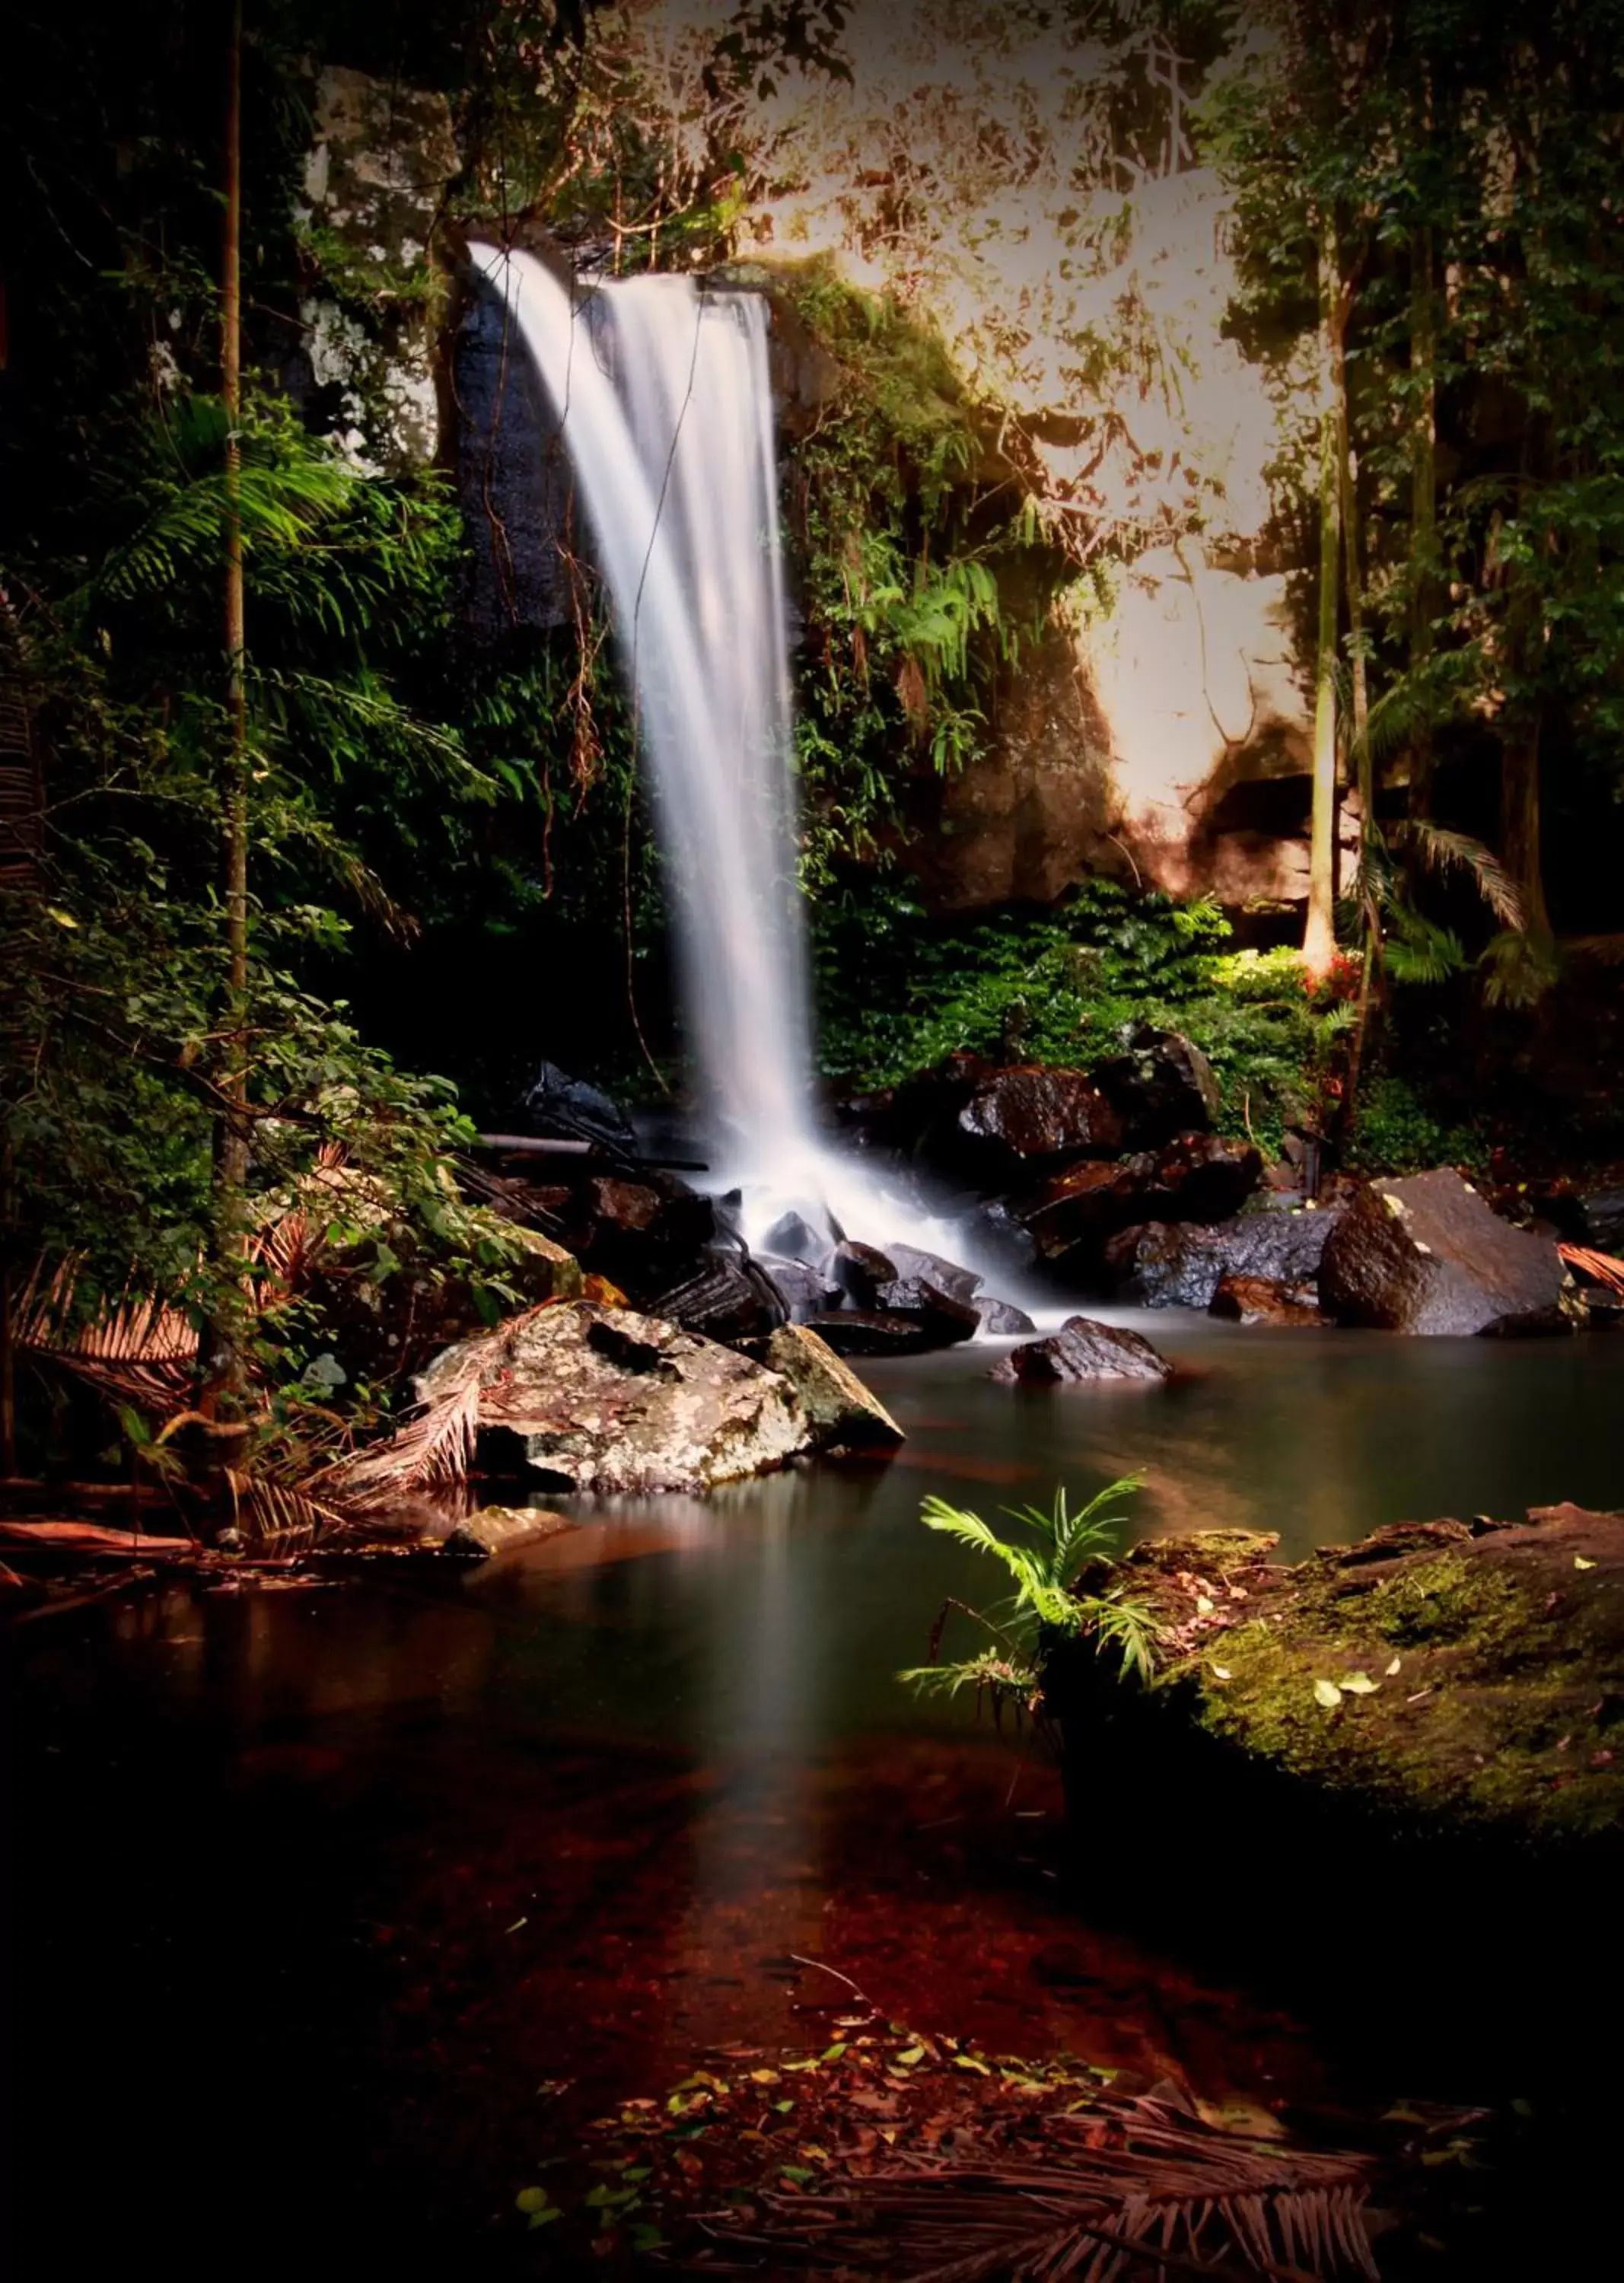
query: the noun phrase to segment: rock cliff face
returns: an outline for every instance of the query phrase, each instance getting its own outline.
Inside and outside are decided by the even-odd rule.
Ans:
[[[429,252],[446,191],[460,167],[448,99],[439,91],[402,87],[353,70],[329,66],[316,82],[312,144],[305,163],[303,221],[316,283],[301,303],[301,315],[311,385],[332,429],[355,457],[392,466],[428,462],[439,450],[440,427],[435,366],[444,281]]]
[[[993,690],[985,752],[964,769],[911,785],[906,857],[935,908],[964,911],[1015,900],[1052,902],[1080,879],[1101,869],[1181,895],[1210,893],[1230,907],[1293,903],[1307,889],[1309,721],[1264,471],[1279,447],[1272,409],[1221,331],[1228,292],[1220,189],[1192,173],[1136,201],[1113,283],[1160,309],[1183,342],[1177,407],[1159,404],[1125,380],[1109,401],[1084,397],[1045,364],[1038,401],[996,400],[1022,426],[1032,476],[1099,530],[1186,528],[1198,492],[1206,539],[1158,542],[1125,561],[1107,608],[1096,597],[1082,624],[1058,611]],[[304,189],[314,284],[302,306],[307,393],[352,453],[385,466],[454,456],[473,558],[467,612],[477,635],[566,625],[573,609],[558,542],[575,547],[569,477],[554,421],[491,293],[463,298],[452,339],[443,334],[453,293],[433,234],[459,160],[446,97],[330,67],[318,81]],[[781,436],[789,458],[841,386],[841,367],[784,297],[774,294],[773,375]],[[727,282],[772,289],[774,247],[734,265]],[[455,411],[443,435],[437,373]]]

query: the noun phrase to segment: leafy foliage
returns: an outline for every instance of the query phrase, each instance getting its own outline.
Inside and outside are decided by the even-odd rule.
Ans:
[[[900,895],[855,901],[837,914],[816,916],[824,1068],[855,1087],[894,1085],[957,1052],[1081,1067],[1120,1050],[1124,1033],[1146,1022],[1179,1029],[1206,1053],[1222,1084],[1224,1129],[1273,1143],[1316,1103],[1349,1016],[1335,994],[1312,994],[1294,952],[1230,952],[1230,925],[1210,901],[1180,902],[1157,892],[1138,895],[1110,880],[1090,879],[1052,911],[1011,910],[961,925],[936,923]]]
[[[988,1612],[966,1612],[991,1635],[995,1646],[966,1659],[910,1669],[898,1677],[920,1690],[953,1696],[967,1686],[1039,1708],[1045,1654],[1058,1639],[1088,1639],[1119,1656],[1122,1671],[1148,1682],[1153,1672],[1155,1627],[1147,1609],[1116,1589],[1101,1595],[1081,1590],[1077,1580],[1087,1565],[1113,1549],[1123,1515],[1111,1509],[1144,1485],[1142,1475],[1114,1481],[1074,1513],[1063,1485],[1048,1510],[1034,1506],[1003,1511],[1027,1539],[1005,1538],[979,1516],[932,1495],[920,1509],[925,1524],[1002,1565],[1014,1583],[1014,1594]],[[939,1640],[947,1612],[936,1627]]]

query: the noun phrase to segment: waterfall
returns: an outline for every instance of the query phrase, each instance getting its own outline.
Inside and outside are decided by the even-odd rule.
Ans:
[[[556,413],[582,492],[629,671],[671,891],[684,1024],[696,1062],[705,1143],[720,1185],[744,1190],[746,1234],[754,1237],[785,1207],[832,1211],[847,1230],[940,1243],[948,1233],[896,1202],[877,1200],[864,1174],[821,1140],[814,1119],[808,982],[796,862],[790,687],[764,297],[749,292],[706,290],[683,276],[650,275],[575,292],[534,256],[474,245],[470,253],[505,300]]]

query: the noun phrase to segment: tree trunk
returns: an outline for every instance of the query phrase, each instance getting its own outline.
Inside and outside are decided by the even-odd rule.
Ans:
[[[1341,482],[1335,374],[1340,357],[1342,313],[1335,224],[1327,215],[1321,225],[1319,290],[1322,334],[1319,606],[1316,656],[1316,691],[1308,888],[1302,950],[1305,965],[1312,977],[1328,973],[1334,956],[1335,839],[1337,776],[1337,705],[1335,675],[1339,613]]]
[[[1412,230],[1410,245],[1411,498],[1409,631],[1409,665],[1412,676],[1423,674],[1432,656],[1437,578],[1436,414],[1436,353],[1433,230],[1424,224]],[[1409,813],[1412,820],[1425,821],[1432,814],[1433,750],[1431,725],[1420,724],[1410,738]]]
[[[1550,939],[1550,926],[1542,879],[1540,784],[1541,767],[1541,723],[1537,713],[1506,724],[1502,735],[1502,784],[1501,819],[1502,860],[1518,888],[1522,905],[1524,932],[1537,942]]]
[[[239,512],[241,385],[241,0],[232,0],[225,128],[221,339],[222,398],[226,419],[223,632],[225,637],[227,743],[222,774],[222,894],[225,920],[225,1049],[220,1066],[220,1087],[226,1103],[216,1115],[214,1147],[213,1290],[210,1320],[204,1328],[201,1360],[203,1382],[215,1399],[231,1406],[239,1395],[243,1375],[240,1280],[248,1151],[247,1118],[236,1105],[245,1103],[247,958],[247,769],[245,670],[245,607],[242,535]]]

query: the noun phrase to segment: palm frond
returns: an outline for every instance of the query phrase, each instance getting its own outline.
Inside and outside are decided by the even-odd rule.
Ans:
[[[1411,819],[1405,829],[1407,841],[1427,868],[1442,877],[1457,869],[1467,873],[1485,903],[1507,929],[1521,929],[1526,922],[1520,891],[1492,852],[1480,840],[1419,819]]]
[[[472,1342],[469,1354],[424,1406],[389,1439],[340,1459],[311,1477],[305,1489],[317,1498],[332,1498],[355,1512],[375,1510],[417,1489],[465,1480],[472,1469],[476,1449],[480,1401],[489,1357],[481,1342]]]
[[[961,2143],[950,2160],[901,2151],[847,2176],[836,2171],[800,2194],[765,2191],[750,2236],[753,2254],[793,2243],[814,2271],[908,2277],[915,2283],[1104,2282],[1133,2275],[1311,2275],[1323,2283],[1373,2283],[1378,2275],[1364,2218],[1371,2169],[1369,2159],[1225,2132],[1164,2096],[1103,2095],[1046,2119],[1044,2145],[1029,2152]]]
[[[1534,1006],[1557,980],[1561,968],[1555,944],[1518,931],[1505,931],[1495,936],[1480,957],[1480,965],[1487,971],[1483,995],[1487,1005],[1521,1010]]]

